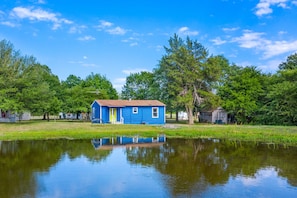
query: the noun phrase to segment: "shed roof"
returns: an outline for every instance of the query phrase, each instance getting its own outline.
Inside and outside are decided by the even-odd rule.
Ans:
[[[166,106],[165,104],[157,100],[95,100],[102,106],[115,107],[132,106]]]

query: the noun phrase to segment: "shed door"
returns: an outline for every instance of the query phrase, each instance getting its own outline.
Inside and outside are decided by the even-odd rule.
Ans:
[[[109,111],[109,119],[111,123],[116,123],[117,119],[117,109],[115,108],[110,108]]]

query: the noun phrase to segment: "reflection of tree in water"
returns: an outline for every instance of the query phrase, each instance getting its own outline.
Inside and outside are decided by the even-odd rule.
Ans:
[[[91,161],[97,161],[104,160],[109,155],[111,151],[98,151],[94,150],[89,140],[79,140],[75,141],[65,140],[48,140],[46,141],[20,141],[2,142],[0,146],[0,197],[35,197],[35,194],[41,186],[36,179],[35,174],[37,172],[42,172],[47,173],[51,167],[55,166],[62,156],[66,154],[72,159],[82,156],[86,157]]]
[[[227,183],[230,177],[240,175],[254,177],[259,169],[267,167],[274,167],[279,171],[279,175],[288,178],[290,184],[296,186],[297,172],[295,166],[297,161],[296,157],[297,149],[293,148],[288,149],[273,147],[263,144],[250,142],[224,141],[202,139],[193,139],[189,140],[181,139],[169,139],[162,147],[152,148],[133,148],[130,150],[126,150],[128,160],[132,163],[141,164],[147,166],[154,166],[158,171],[164,175],[164,181],[173,196],[185,196],[198,195],[204,191],[210,185],[221,185]]]

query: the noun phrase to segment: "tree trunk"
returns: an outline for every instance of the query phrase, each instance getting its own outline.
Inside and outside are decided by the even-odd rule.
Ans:
[[[179,121],[178,116],[178,111],[176,111],[176,122],[178,122]]]
[[[190,108],[186,107],[187,112],[188,116],[188,124],[192,125],[193,124],[194,124],[193,110]]]

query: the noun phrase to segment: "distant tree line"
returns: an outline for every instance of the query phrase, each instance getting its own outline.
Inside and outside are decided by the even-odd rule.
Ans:
[[[217,56],[209,55],[209,51],[199,43],[190,39],[189,37],[184,40],[175,35],[169,39],[169,46],[164,48],[166,53],[160,60],[157,68],[152,72],[141,72],[128,76],[122,91],[122,98],[141,99],[158,99],[164,102],[167,106],[167,110],[173,112],[186,111],[188,115],[190,124],[194,123],[193,116],[195,112],[212,110],[220,106],[224,108],[234,120],[235,123],[244,124],[294,125],[297,125],[297,53],[293,54],[288,57],[286,62],[280,63],[278,71],[274,74],[267,74],[263,73],[254,66],[239,66],[234,64],[230,64],[228,60],[222,56]]]
[[[82,113],[83,112],[87,113],[90,112],[90,105],[95,98],[110,99],[117,99],[118,97],[117,91],[113,87],[110,81],[104,76],[92,73],[84,79],[70,74],[65,81],[60,81],[58,77],[52,73],[49,67],[38,63],[34,57],[30,56],[22,56],[19,51],[15,50],[12,44],[5,40],[0,41],[0,109],[7,110],[20,113],[28,111],[35,115],[44,115],[44,119],[48,119],[50,114],[56,115],[60,112]]]
[[[69,75],[65,81],[60,81],[58,77],[52,73],[49,67],[38,63],[33,56],[22,56],[9,41],[5,40],[0,41],[0,109],[9,110],[20,113],[28,111],[35,115],[44,115],[44,119],[48,119],[49,115],[61,112],[69,112],[73,113],[90,112],[90,105],[94,99],[157,99],[165,103],[168,112],[186,111],[189,118],[189,124],[193,124],[196,113],[203,110],[212,110],[220,106],[224,108],[234,119],[235,123],[249,124],[297,125],[297,53],[293,54],[288,57],[286,62],[280,63],[278,71],[274,74],[264,74],[254,66],[240,66],[230,63],[225,57],[210,55],[207,49],[200,43],[188,37],[184,40],[175,34],[169,41],[169,45],[164,47],[165,51],[157,67],[151,72],[141,72],[132,74],[128,76],[120,94],[113,87],[111,82],[104,76],[92,73],[84,79],[74,75]]]

